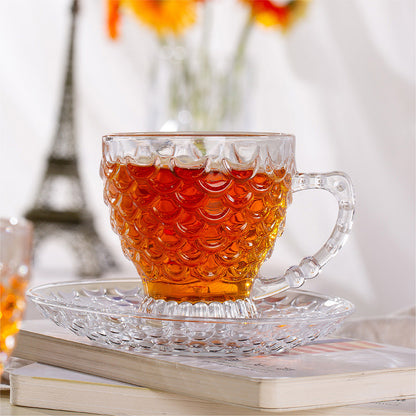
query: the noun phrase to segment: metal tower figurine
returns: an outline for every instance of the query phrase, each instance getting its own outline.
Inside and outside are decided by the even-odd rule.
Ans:
[[[76,147],[74,121],[73,88],[73,64],[75,31],[78,8],[78,0],[73,0],[69,49],[65,82],[59,120],[52,147],[48,157],[46,170],[39,189],[34,205],[24,216],[35,224],[35,247],[37,248],[42,240],[54,236],[63,237],[74,251],[79,263],[79,273],[84,276],[100,276],[104,271],[115,268],[116,264],[105,246],[100,239],[94,227],[92,215],[87,208],[78,168],[78,163]]]

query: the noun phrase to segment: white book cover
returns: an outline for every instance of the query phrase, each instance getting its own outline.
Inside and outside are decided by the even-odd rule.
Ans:
[[[98,413],[106,415],[125,415],[130,416],[153,415],[180,415],[184,416],[215,415],[254,415],[262,416],[275,414],[282,416],[283,412],[264,411],[246,407],[221,404],[205,401],[186,396],[154,390],[57,367],[36,363],[32,363],[13,369],[10,373],[10,402],[14,405],[77,412],[85,412]],[[378,414],[383,416],[396,415],[406,416],[415,414],[416,404],[414,399],[402,399],[386,402],[377,402],[360,405],[289,412],[291,416],[332,415],[358,415],[362,416]]]
[[[415,377],[415,350],[354,340],[325,340],[296,348],[290,352],[274,356],[200,358],[156,355],[117,350],[95,345],[86,338],[76,336],[48,321],[26,321],[21,330],[14,356],[87,373],[133,384],[207,400],[273,410],[301,409],[411,398],[416,396]]]

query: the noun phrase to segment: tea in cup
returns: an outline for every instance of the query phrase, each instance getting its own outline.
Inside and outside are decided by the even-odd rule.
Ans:
[[[312,174],[297,173],[295,165],[295,138],[291,135],[275,133],[135,133],[107,135],[103,139],[103,156],[101,164],[101,175],[104,181],[104,199],[110,210],[112,228],[119,236],[124,254],[135,266],[140,276],[147,297],[144,303],[145,310],[151,313],[183,314],[189,316],[207,316],[246,317],[256,314],[253,300],[273,295],[291,287],[298,287],[308,278],[315,277],[326,262],[338,252],[350,231],[354,207],[353,189],[349,179],[344,173]],[[303,259],[298,266],[293,266],[281,277],[263,278],[259,275],[261,266],[270,255],[284,229],[286,214],[294,192],[310,188],[330,190],[339,201],[339,214],[335,229],[323,248],[314,255]]]

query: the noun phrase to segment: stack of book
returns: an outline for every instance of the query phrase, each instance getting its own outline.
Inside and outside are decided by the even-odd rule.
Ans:
[[[415,350],[348,339],[329,339],[296,348],[289,352],[274,356],[236,357],[221,357],[213,358],[166,356],[129,352],[95,345],[86,339],[72,335],[49,321],[26,321],[21,330],[14,356],[34,362],[14,370],[10,373],[11,403],[15,405],[111,415],[214,415],[255,415],[288,412],[292,415],[389,414],[413,415],[415,410],[416,383]]]

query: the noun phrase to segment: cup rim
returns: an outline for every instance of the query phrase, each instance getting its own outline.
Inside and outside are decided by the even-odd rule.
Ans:
[[[103,136],[103,141],[110,141],[120,139],[160,138],[183,139],[193,138],[216,139],[226,138],[249,139],[275,139],[277,138],[295,141],[295,136],[292,134],[277,132],[259,132],[229,131],[187,131],[165,132],[157,132],[153,131],[151,132],[131,132],[111,133]]]

